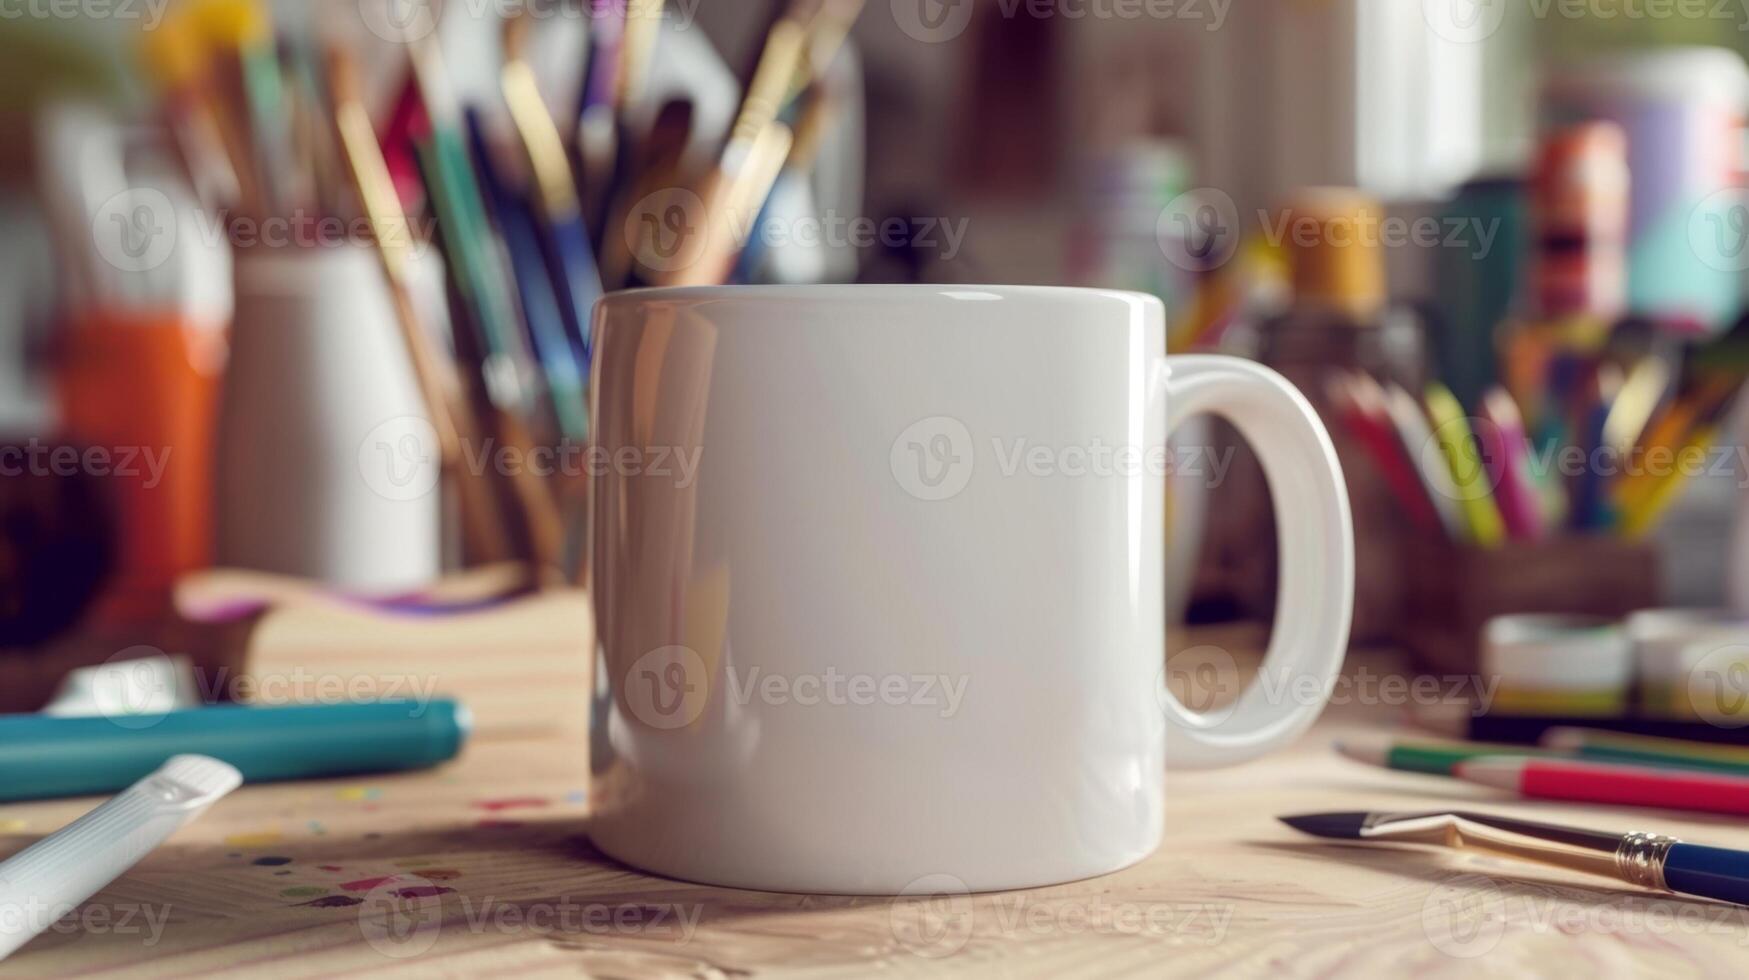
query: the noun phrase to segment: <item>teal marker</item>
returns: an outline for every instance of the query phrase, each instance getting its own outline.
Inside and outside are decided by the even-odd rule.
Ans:
[[[223,705],[164,713],[67,718],[38,715],[0,715],[0,802],[119,792],[156,770],[173,756],[198,753],[236,766],[248,783],[410,770],[434,766],[458,755],[472,727],[468,710],[453,700],[439,700],[426,703],[407,701],[263,708]]]

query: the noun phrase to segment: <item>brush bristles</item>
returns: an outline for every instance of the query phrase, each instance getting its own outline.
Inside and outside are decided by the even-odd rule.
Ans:
[[[1301,832],[1320,837],[1338,839],[1358,839],[1371,814],[1363,812],[1340,812],[1277,817],[1281,822]]]

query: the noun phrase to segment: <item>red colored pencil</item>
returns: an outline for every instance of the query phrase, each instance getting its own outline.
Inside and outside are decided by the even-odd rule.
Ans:
[[[1467,781],[1508,790],[1529,798],[1650,807],[1749,816],[1749,778],[1709,772],[1552,759],[1502,756],[1474,759],[1455,766],[1454,775]]]
[[[1328,384],[1328,395],[1344,426],[1351,432],[1371,458],[1410,520],[1423,531],[1442,533],[1443,525],[1393,426],[1376,383],[1366,376],[1352,377],[1337,375]]]

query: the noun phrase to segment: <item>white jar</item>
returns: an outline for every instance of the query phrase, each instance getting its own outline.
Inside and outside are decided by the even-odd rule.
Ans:
[[[377,257],[368,245],[239,249],[236,264],[236,308],[232,355],[223,393],[218,436],[216,549],[221,566],[274,572],[365,590],[399,590],[427,583],[443,573],[443,539],[437,444]]]

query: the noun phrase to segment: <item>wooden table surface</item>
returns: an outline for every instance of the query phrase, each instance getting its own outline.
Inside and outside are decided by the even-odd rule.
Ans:
[[[607,860],[588,844],[583,713],[550,710],[588,682],[566,664],[580,637],[514,663],[521,687],[453,653],[425,654],[444,691],[482,690],[489,703],[511,704],[525,690],[535,718],[489,723],[456,763],[423,774],[243,787],[58,926],[0,966],[0,976],[264,976],[549,974],[618,977],[871,976],[1424,976],[1618,976],[1633,968],[1664,977],[1739,977],[1749,959],[1749,910],[1670,898],[1554,871],[1427,850],[1323,844],[1297,836],[1273,819],[1290,812],[1467,806],[1623,831],[1641,828],[1749,848],[1749,830],[1729,822],[1662,812],[1520,803],[1440,779],[1375,771],[1335,757],[1332,738],[1391,726],[1412,693],[1384,682],[1390,659],[1357,655],[1321,724],[1292,750],[1240,769],[1170,776],[1167,845],[1136,868],[1093,880],[1023,892],[901,901],[741,892],[650,877]],[[86,800],[0,806],[0,856],[13,852],[90,808]],[[315,655],[311,639],[346,634],[344,617],[312,630],[304,618],[268,637],[262,663],[298,664]],[[555,623],[579,621],[580,599],[518,615],[525,635],[550,636]],[[1246,662],[1255,631],[1185,637]],[[517,627],[487,630],[516,644]]]

